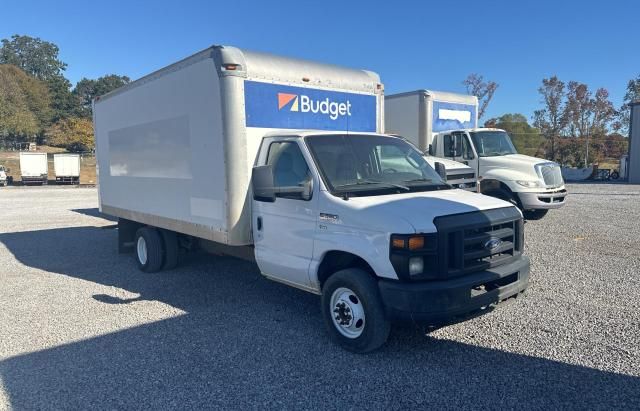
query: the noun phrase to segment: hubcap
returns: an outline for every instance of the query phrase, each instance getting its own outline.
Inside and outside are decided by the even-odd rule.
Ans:
[[[141,265],[145,265],[147,261],[147,249],[146,242],[144,238],[145,237],[140,236],[137,241],[137,254],[139,261]]]
[[[348,338],[354,339],[360,336],[364,330],[365,322],[365,317],[364,308],[360,299],[353,291],[344,287],[335,290],[332,294],[329,308],[331,317],[336,328],[342,335]]]

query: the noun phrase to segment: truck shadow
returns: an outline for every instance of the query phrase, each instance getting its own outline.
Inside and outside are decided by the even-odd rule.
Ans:
[[[100,304],[134,304],[143,300],[160,301],[187,312],[183,315],[39,351],[31,352],[0,361],[0,376],[13,408],[139,408],[142,403],[144,408],[272,408],[370,408],[439,407],[456,408],[577,407],[638,408],[640,404],[640,378],[457,342],[424,336],[410,328],[396,329],[384,349],[368,355],[353,355],[331,344],[323,330],[318,297],[263,279],[253,264],[228,258],[194,255],[179,269],[156,274],[138,273],[131,256],[116,254],[116,231],[89,226],[27,232],[0,234],[1,241],[22,265],[129,291],[140,296],[124,298],[102,292],[86,296]]]

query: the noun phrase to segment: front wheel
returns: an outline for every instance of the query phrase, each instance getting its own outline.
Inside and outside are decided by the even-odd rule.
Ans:
[[[523,215],[526,220],[539,220],[545,216],[548,212],[550,210],[546,209],[536,209],[534,210],[523,210]]]
[[[390,331],[390,322],[386,319],[382,302],[376,281],[365,271],[358,269],[347,269],[336,272],[328,279],[323,287],[321,305],[324,321],[332,340],[347,350],[358,353],[364,353],[377,349],[385,343]]]

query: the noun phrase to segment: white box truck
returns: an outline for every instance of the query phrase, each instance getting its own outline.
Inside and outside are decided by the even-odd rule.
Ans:
[[[474,96],[426,90],[419,90],[385,96],[385,121],[387,129],[395,130],[416,144],[422,150],[427,150],[432,155],[449,159],[469,165],[477,174],[481,193],[503,199],[517,205],[528,219],[538,219],[543,217],[549,210],[563,206],[567,195],[559,164],[543,159],[518,154],[508,134],[501,129],[478,128],[478,99]]]
[[[48,181],[48,162],[46,153],[28,152],[20,152],[20,170],[22,183],[26,185],[33,184],[38,184],[45,185]]]
[[[351,351],[364,352],[377,348],[386,341],[392,321],[413,321],[422,324],[441,324],[464,317],[525,291],[529,275],[529,259],[523,255],[523,220],[519,209],[504,201],[453,188],[443,182],[415,147],[402,138],[375,133],[381,128],[383,89],[378,76],[371,72],[241,50],[233,47],[214,46],[94,100],[94,118],[99,170],[99,200],[101,212],[118,217],[118,239],[120,252],[134,251],[139,268],[148,272],[175,267],[182,249],[199,249],[253,260],[265,277],[320,295],[323,318],[332,339]]]
[[[54,169],[57,184],[79,184],[80,172],[80,155],[71,153],[60,153],[58,154],[54,154]]]

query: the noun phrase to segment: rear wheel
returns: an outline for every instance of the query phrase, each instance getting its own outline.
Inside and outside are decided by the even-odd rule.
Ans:
[[[542,218],[547,214],[549,210],[547,209],[538,209],[534,210],[524,210],[523,213],[524,218],[528,220],[538,220]]]
[[[365,271],[358,269],[345,269],[335,273],[324,284],[321,301],[322,312],[325,324],[332,340],[347,350],[358,353],[364,353],[377,349],[385,343],[390,331],[390,322],[386,319],[382,302],[376,281]]]
[[[148,226],[137,229],[136,236],[136,259],[140,270],[151,273],[159,271],[161,269],[163,262],[163,249],[161,236],[157,229]]]

